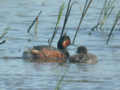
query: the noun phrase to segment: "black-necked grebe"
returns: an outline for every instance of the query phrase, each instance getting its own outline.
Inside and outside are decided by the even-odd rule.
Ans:
[[[66,49],[67,47],[68,46],[69,46],[71,42],[69,36],[68,37],[65,33],[59,40],[57,44],[57,48],[46,46],[48,45],[35,46],[31,49],[27,51],[24,51],[23,56],[24,59],[31,59],[33,61],[48,62],[66,62],[66,61],[69,56],[69,54]]]

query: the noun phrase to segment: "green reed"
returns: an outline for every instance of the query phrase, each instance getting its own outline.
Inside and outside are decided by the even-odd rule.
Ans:
[[[68,4],[67,12],[66,13],[63,26],[61,34],[62,37],[63,33],[65,33],[65,28],[69,18],[71,10],[73,6],[73,5],[79,3],[77,1],[73,1],[73,2]]]
[[[63,74],[58,81],[56,86],[55,89],[56,90],[60,90],[60,87],[68,71],[68,68],[65,68],[63,72],[65,72]]]
[[[56,86],[55,90],[60,90],[60,86],[63,80],[64,80],[65,74],[61,76],[60,80],[58,80],[58,82]]]
[[[27,33],[29,33],[31,29],[38,19],[42,12],[41,10],[32,22],[28,29],[27,28]]]
[[[64,33],[67,22],[70,14],[71,8],[70,9],[71,4],[71,0],[69,0],[66,13],[65,16],[65,17],[62,29],[60,37],[62,37],[63,33]]]
[[[60,35],[60,39],[63,34],[64,32],[65,34],[65,28],[69,18],[71,10],[73,5],[77,3],[76,1],[71,2],[71,0],[69,0],[67,7],[67,8],[64,20],[62,30]],[[47,40],[49,41],[49,46],[51,46],[53,40],[57,32],[59,22],[63,12],[64,7],[64,3],[63,3],[60,8],[58,17],[56,25],[51,39]]]
[[[113,33],[114,30],[115,32],[115,27],[120,19],[120,9],[117,14],[113,24],[111,29],[108,35],[108,38],[106,42],[108,44]]]
[[[73,45],[77,36],[78,31],[80,30],[80,26],[88,10],[93,0],[86,0],[83,10],[82,15],[80,18],[79,25],[78,23],[77,29],[74,36],[72,43]]]
[[[65,33],[65,28],[69,18],[71,10],[74,4],[77,4],[79,2],[75,1],[71,2],[71,0],[69,0],[67,10],[65,16],[64,23],[62,29],[62,31],[60,37],[64,34],[62,33]]]
[[[53,40],[57,32],[59,23],[60,23],[61,17],[63,13],[65,3],[64,1],[60,7],[59,12],[57,19],[57,20],[54,30],[52,37],[48,40],[49,46],[51,46]]]
[[[97,23],[94,27],[93,26],[91,30],[93,31],[98,30],[102,30],[100,31],[104,30],[103,27],[104,29],[104,25],[111,14],[115,6],[114,5],[114,4],[116,0],[105,0],[103,5],[103,9],[102,7],[98,20]]]

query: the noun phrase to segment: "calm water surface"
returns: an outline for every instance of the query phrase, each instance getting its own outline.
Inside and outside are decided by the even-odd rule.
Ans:
[[[88,32],[91,27],[95,25],[102,7],[104,0],[95,0],[89,10],[87,15],[84,20],[81,26],[81,30],[78,34],[76,41],[76,45],[83,45],[87,46],[89,51],[97,55],[99,59],[98,63],[96,65],[74,64],[64,64],[62,65],[54,63],[35,63],[27,62],[22,59],[5,59],[1,57],[8,56],[16,57],[18,56],[22,56],[23,51],[30,47],[34,45],[47,45],[47,40],[51,37],[58,13],[59,6],[62,4],[63,0],[8,0],[0,0],[0,33],[2,33],[5,28],[9,28],[9,31],[5,38],[8,39],[6,43],[0,46],[0,90],[54,90],[57,84],[61,77],[65,74],[64,79],[60,86],[61,90],[120,90],[120,82],[119,84],[120,78],[120,44],[119,39],[120,32],[115,32],[113,38],[108,47],[105,43],[106,37],[106,32],[95,32],[89,37]],[[70,20],[67,25],[66,29],[68,34],[70,35],[71,39],[73,39],[73,35],[78,24],[81,13],[80,9],[85,2],[85,0],[80,0],[82,1],[75,5],[71,13]],[[27,34],[26,31],[29,26],[34,18],[41,9],[43,12],[39,19],[39,29],[37,37],[34,37],[34,34]],[[119,0],[117,0],[116,4],[116,8],[114,11],[114,13],[106,24],[106,31],[111,28],[111,24],[113,23],[114,17],[119,9]],[[57,46],[56,45],[63,22],[61,21],[60,25],[60,29],[54,41],[53,46]],[[76,46],[70,46],[68,49],[71,55],[75,53]],[[31,32],[35,29],[33,28]]]

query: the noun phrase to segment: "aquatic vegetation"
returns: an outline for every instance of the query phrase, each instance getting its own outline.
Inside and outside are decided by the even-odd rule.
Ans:
[[[51,46],[53,40],[57,32],[59,23],[60,23],[61,17],[63,13],[65,3],[64,1],[60,7],[59,12],[57,19],[57,20],[54,30],[52,37],[48,40],[49,46]]]
[[[71,0],[69,0],[66,13],[65,16],[65,17],[62,29],[60,37],[62,37],[63,33],[64,33],[67,22],[70,14],[71,8],[70,10]]]
[[[42,12],[43,11],[40,11],[31,24],[27,30],[28,34],[29,33],[32,27],[36,22],[36,20],[37,22],[40,15]]]
[[[115,19],[111,29],[108,35],[108,38],[106,42],[108,44],[113,33],[114,30],[115,32],[115,27],[120,19],[120,11],[118,11],[118,12]]]
[[[9,27],[7,27],[3,30],[5,31],[1,34],[0,39],[1,39],[7,34],[9,29],[11,28]]]
[[[65,74],[61,76],[60,80],[58,80],[58,82],[56,86],[55,90],[60,90],[60,86],[63,80],[64,80]]]
[[[3,39],[8,32],[8,31],[10,28],[11,27],[6,27],[8,28],[5,28],[3,33],[1,34],[0,39],[0,40]],[[5,43],[6,41],[7,40],[2,40],[0,43],[1,44]]]
[[[0,44],[3,44],[7,41],[5,40],[4,40],[0,42]]]
[[[55,89],[56,90],[60,90],[60,87],[64,79],[66,74],[67,74],[68,70],[69,69],[65,69],[63,74],[58,81],[56,86]]]
[[[69,18],[71,10],[73,5],[77,3],[76,1],[72,2],[70,1],[72,0],[69,0],[67,7],[67,8],[64,20],[62,29],[60,37],[62,37],[63,33],[65,32],[65,28]],[[57,17],[57,22],[52,36],[51,39],[47,40],[49,41],[49,46],[51,46],[53,40],[57,32],[58,25],[60,21],[62,14],[63,14],[64,6],[65,3],[63,2],[60,8],[58,18]]]
[[[72,42],[74,44],[77,34],[80,29],[80,26],[88,10],[93,0],[86,0],[83,10],[82,15],[80,18],[80,20],[76,31]]]
[[[104,25],[107,20],[111,14],[115,6],[115,1],[117,0],[105,0],[104,3],[103,8],[101,10],[97,23],[91,30],[91,31],[100,30],[104,30]]]
[[[37,17],[36,22],[34,29],[34,33],[37,38],[38,29],[38,25],[39,21]]]

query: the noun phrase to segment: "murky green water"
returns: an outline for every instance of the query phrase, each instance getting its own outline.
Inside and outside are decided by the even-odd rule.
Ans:
[[[94,0],[94,1],[82,25],[81,26],[81,30],[78,34],[76,41],[76,45],[83,45],[87,46],[89,51],[97,55],[99,59],[98,63],[95,65],[73,64],[66,64],[62,65],[54,63],[36,63],[26,62],[22,59],[5,59],[1,57],[7,56],[11,56],[15,57],[18,56],[22,56],[22,54],[25,49],[34,45],[43,45],[48,43],[48,38],[50,38],[52,34],[55,24],[58,12],[59,7],[63,0],[8,0],[0,0],[0,33],[2,33],[5,28],[9,27],[9,31],[6,37],[7,41],[6,43],[0,46],[0,90],[55,90],[55,88],[62,75],[66,72],[64,79],[60,86],[62,90],[120,90],[120,82],[119,84],[120,76],[120,49],[119,44],[120,46],[119,40],[120,40],[119,36],[120,32],[115,32],[112,40],[109,46],[105,45],[106,33],[102,32],[95,32],[89,37],[88,32],[92,26],[94,26],[96,22],[102,6],[104,0]],[[78,25],[80,14],[80,4],[81,8],[85,0],[81,0],[81,2],[72,9],[70,20],[67,25],[67,32],[73,39],[73,33],[75,33],[76,26]],[[39,29],[37,38],[35,38],[29,34],[26,33],[29,26],[34,18],[41,9],[43,12],[39,19]],[[115,12],[111,17],[107,23],[107,28],[111,28],[111,24],[112,24],[114,19],[114,15],[119,9],[120,4],[118,0],[116,4],[116,8],[114,12]],[[71,55],[75,53],[75,46],[70,46],[68,49]],[[58,33],[53,44],[55,47],[57,42],[59,35]],[[61,21],[60,27],[62,27],[62,23]]]

